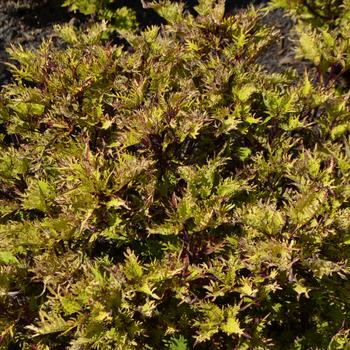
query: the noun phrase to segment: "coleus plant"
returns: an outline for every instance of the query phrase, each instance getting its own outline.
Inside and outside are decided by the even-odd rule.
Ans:
[[[334,27],[338,26],[342,19],[346,17],[349,10],[349,0],[289,0],[291,1],[283,0],[270,0],[270,5],[275,8],[283,8],[289,11],[297,18],[310,23],[314,26],[321,27]]]
[[[64,0],[62,5],[69,8],[72,11],[78,11],[85,15],[94,15],[99,19],[108,21],[110,25],[108,30],[122,30],[131,30],[135,29],[137,25],[136,14],[131,8],[126,6],[121,6],[114,9],[114,4],[118,1],[110,0]]]
[[[82,33],[70,24],[56,29],[68,47],[58,49],[48,40],[35,52],[19,47],[9,50],[18,64],[11,66],[15,81],[2,89],[0,103],[1,142],[0,173],[0,346],[4,349],[178,349],[343,349],[349,346],[349,303],[350,184],[349,93],[332,85],[314,84],[306,72],[302,78],[291,70],[278,74],[267,73],[256,61],[278,33],[261,22],[262,12],[253,8],[225,18],[223,1],[201,0],[195,9],[197,16],[184,11],[184,4],[166,1],[151,6],[167,21],[168,25],[149,27],[137,34],[125,30],[126,47],[116,46],[104,41],[106,27],[102,22]]]
[[[283,8],[294,20],[296,24],[295,28],[299,40],[299,44],[296,51],[298,59],[305,59],[312,62],[317,69],[318,73],[318,82],[326,87],[330,85],[335,85],[344,91],[349,89],[350,85],[350,0],[295,0],[291,1],[279,0],[272,0],[270,4],[271,8]]]

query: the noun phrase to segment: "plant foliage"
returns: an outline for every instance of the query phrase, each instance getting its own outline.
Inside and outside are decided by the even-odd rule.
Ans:
[[[299,39],[299,45],[297,49],[297,54],[299,58],[303,58],[312,62],[317,69],[319,74],[319,80],[324,86],[335,85],[348,89],[350,85],[350,0],[296,0],[292,1],[278,0],[271,0],[271,8],[283,8],[287,10],[288,14],[292,16],[297,23],[296,29]]]
[[[137,24],[135,11],[134,11],[129,7],[123,6],[116,8],[113,6],[115,2],[114,0],[64,0],[63,5],[67,7],[73,11],[78,11],[85,15],[93,15],[98,17],[99,19],[108,21],[111,25],[111,29],[128,30],[136,29],[135,28]]]
[[[0,106],[0,336],[0,347],[43,350],[64,349],[173,349],[344,349],[349,347],[350,168],[349,92],[333,84],[314,83],[307,73],[301,78],[292,70],[282,74],[269,74],[254,62],[278,33],[263,25],[261,12],[253,8],[225,18],[223,1],[201,0],[195,9],[199,16],[187,13],[181,3],[164,2],[152,5],[169,23],[163,27],[151,26],[138,34],[124,33],[129,49],[103,42],[106,26],[97,24],[84,33],[69,25],[57,28],[68,47],[60,50],[47,40],[36,53],[19,47],[9,50],[18,64],[11,67],[15,80],[1,91]]]

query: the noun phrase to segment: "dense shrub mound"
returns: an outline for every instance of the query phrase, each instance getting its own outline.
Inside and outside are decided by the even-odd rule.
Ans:
[[[173,349],[345,349],[349,344],[350,301],[349,297],[350,185],[349,92],[336,84],[310,81],[307,73],[301,78],[291,71],[284,74],[267,74],[254,61],[274,38],[274,31],[261,25],[261,12],[252,9],[224,19],[224,3],[202,0],[196,8],[197,17],[183,12],[181,4],[165,3],[155,9],[170,23],[162,27],[150,27],[139,34],[123,33],[129,45],[126,49],[103,42],[104,26],[98,24],[84,34],[67,25],[59,30],[68,47],[58,50],[48,41],[36,53],[18,48],[10,52],[20,65],[12,67],[16,82],[5,87],[0,100],[0,269],[0,341],[2,349]]]

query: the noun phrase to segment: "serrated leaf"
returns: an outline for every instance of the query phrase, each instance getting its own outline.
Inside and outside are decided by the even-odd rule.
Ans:
[[[246,122],[250,124],[255,124],[260,123],[261,119],[260,118],[256,118],[253,116],[247,116],[245,119]],[[267,122],[266,119],[265,122]]]
[[[170,350],[188,350],[188,347],[186,339],[182,336],[178,336],[180,337],[173,337],[168,341],[164,344],[166,344],[166,348]]]
[[[298,296],[298,300],[302,294],[303,295],[307,298],[309,298],[309,294],[308,294],[311,289],[307,287],[306,287],[299,281],[295,283],[294,287],[293,287]]]
[[[24,115],[28,114],[35,115],[41,115],[44,113],[45,107],[44,105],[36,103],[35,103],[16,102],[18,103],[13,103],[9,104],[9,107],[13,110],[20,114]]]
[[[349,123],[346,123],[338,125],[337,126],[333,128],[331,132],[331,136],[333,140],[341,136],[346,132],[348,131],[350,127]]]
[[[168,22],[172,24],[179,23],[183,20],[183,14],[184,6],[182,3],[178,3],[165,0],[160,5],[156,4],[152,6],[151,7],[162,17]]]
[[[239,147],[237,151],[239,158],[242,161],[244,161],[249,158],[252,152],[250,148],[246,147]]]
[[[233,179],[227,178],[229,179],[225,179],[222,183],[220,183],[217,189],[217,194],[220,196],[231,196],[241,189],[241,183]]]
[[[316,39],[308,34],[306,33],[301,33],[300,40],[299,38],[300,45],[300,49],[303,55],[306,59],[308,59],[313,62],[316,66],[320,64],[321,58],[318,47],[317,46]]]
[[[230,335],[234,334],[238,335],[242,335],[243,334],[243,330],[240,326],[240,323],[236,318],[232,317],[228,317],[226,321],[221,325],[221,330],[227,334]]]
[[[312,85],[309,79],[307,74],[305,72],[304,79],[304,84],[302,88],[302,92],[303,96],[307,96],[311,93],[312,89]]]
[[[148,295],[157,300],[160,300],[160,297],[156,294],[155,293],[156,288],[151,288],[149,284],[145,282],[145,284],[144,282],[140,288],[138,288],[138,291],[142,292]]]
[[[7,251],[0,251],[0,264],[11,265],[18,264],[19,262],[18,260],[11,252]]]
[[[39,210],[43,212],[47,212],[49,208],[50,201],[55,197],[55,193],[52,186],[47,182],[43,180],[41,180],[32,183],[27,191],[24,196],[22,203],[22,207],[25,209],[35,209]]]
[[[107,201],[107,205],[106,203],[107,208],[115,208],[117,209],[123,207],[127,209],[130,209],[127,205],[125,201],[123,199],[119,198],[114,198],[108,202]]]
[[[251,84],[247,84],[247,85],[242,86],[238,89],[236,89],[234,90],[235,94],[240,101],[245,103],[256,90],[256,88],[255,86]]]
[[[69,315],[73,314],[81,310],[81,305],[75,300],[70,298],[64,297],[60,299],[63,310],[68,315]]]
[[[125,254],[126,259],[125,262],[123,269],[125,275],[128,280],[140,280],[141,277],[142,279],[143,273],[143,269],[137,258],[133,252],[129,249],[128,248]]]

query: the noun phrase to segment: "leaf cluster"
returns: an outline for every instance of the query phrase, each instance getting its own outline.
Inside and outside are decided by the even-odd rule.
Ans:
[[[196,8],[197,16],[184,11],[184,4],[167,1],[155,6],[168,24],[162,27],[152,26],[139,33],[123,32],[129,49],[103,41],[107,26],[96,24],[84,33],[70,24],[56,29],[68,47],[58,48],[48,40],[35,52],[19,47],[9,50],[18,64],[11,66],[15,81],[2,89],[0,101],[0,348],[52,349],[178,349],[343,349],[349,346],[350,304],[349,300],[350,180],[349,92],[331,84],[326,86],[314,83],[307,73],[302,78],[292,71],[279,74],[269,74],[255,61],[279,33],[263,24],[263,12],[252,8],[229,17],[224,16],[224,1],[201,0]]]
[[[69,8],[72,11],[78,11],[86,16],[91,15],[95,16],[100,20],[105,20],[109,22],[111,26],[110,27],[111,30],[131,30],[135,29],[137,25],[136,14],[134,10],[127,6],[115,6],[115,0],[64,0],[62,5]]]
[[[315,67],[317,67],[319,83],[325,86],[335,85],[344,90],[348,90],[350,85],[350,0],[305,0],[296,0],[292,1],[278,0],[271,0],[270,8],[283,8],[296,21],[297,25],[295,29],[299,40],[299,44],[296,51],[299,59],[305,59],[311,61]]]

